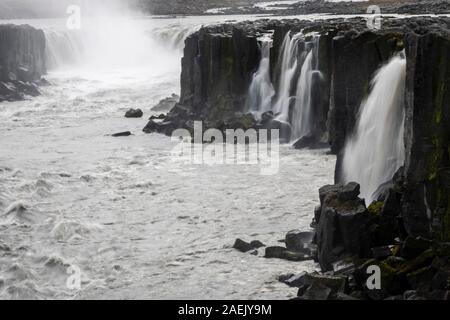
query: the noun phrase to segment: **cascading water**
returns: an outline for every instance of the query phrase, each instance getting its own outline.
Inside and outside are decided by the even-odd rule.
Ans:
[[[261,59],[259,67],[256,73],[254,74],[252,82],[250,86],[246,104],[246,109],[251,112],[258,114],[271,110],[272,99],[275,94],[275,91],[271,81],[270,70],[270,50],[272,43],[272,34],[267,34],[259,39],[261,54]]]
[[[306,47],[310,47],[302,66],[300,76],[297,87],[296,98],[295,104],[291,119],[293,138],[299,138],[309,134],[311,130],[311,121],[312,123],[311,115],[313,99],[312,98],[314,88],[313,87],[313,82],[315,77],[322,78],[321,72],[318,69],[318,52],[319,48],[318,44],[319,36],[314,35],[311,42],[306,43]]]
[[[47,44],[46,49],[47,65],[50,70],[65,68],[105,69],[118,68],[143,67],[155,61],[160,62],[152,68],[162,67],[161,59],[165,57],[172,62],[182,52],[184,40],[188,35],[196,30],[200,26],[188,26],[173,25],[162,27],[156,27],[152,22],[135,20],[125,16],[112,18],[104,17],[94,19],[86,18],[80,30],[70,30],[61,26],[44,29]]]
[[[282,50],[280,55],[281,63],[279,83],[277,91],[277,97],[273,109],[276,114],[279,114],[279,119],[283,121],[289,121],[289,109],[292,99],[291,92],[295,74],[296,74],[298,66],[298,41],[303,37],[303,33],[298,33],[292,36],[291,35],[291,30],[285,36],[282,46]]]
[[[270,49],[272,42],[267,40],[261,42],[261,58],[260,67],[254,75],[249,91],[246,106],[249,111],[260,113],[271,110],[276,114],[279,120],[289,122],[292,126],[293,130],[293,134],[292,138],[298,138],[309,133],[311,125],[311,117],[313,86],[313,81],[316,76],[321,77],[318,67],[318,42],[319,36],[312,35],[312,41],[305,41],[305,37],[302,32],[292,35],[290,30],[286,35],[283,41],[279,58],[279,74],[277,90],[275,92],[270,76]]]
[[[374,193],[380,185],[390,180],[394,174],[404,163],[405,154],[404,141],[404,106],[403,102],[405,86],[406,66],[406,61],[402,53],[393,57],[388,64],[382,67],[376,74],[372,82],[372,90],[366,101],[362,105],[354,136],[349,139],[345,148],[342,167],[344,183],[355,181],[361,184],[361,194],[369,205],[374,199]]]

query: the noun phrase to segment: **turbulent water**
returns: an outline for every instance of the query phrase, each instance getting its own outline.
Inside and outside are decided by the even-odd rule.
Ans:
[[[400,55],[392,57],[390,62],[381,68],[374,77],[371,91],[367,99],[362,105],[354,136],[347,142],[343,160],[343,177],[345,182],[355,181],[361,184],[361,196],[366,199],[366,203],[370,204],[374,200],[374,194],[381,184],[388,182],[394,174],[404,163],[405,154],[404,139],[404,107],[403,103],[405,87],[406,67],[406,59]]]
[[[141,131],[151,113],[150,109],[162,98],[179,91],[180,61],[184,36],[204,23],[211,23],[213,18],[150,19],[107,21],[73,32],[64,29],[64,21],[28,21],[33,25],[44,28],[49,44],[48,53],[51,70],[47,77],[52,85],[41,88],[42,96],[26,101],[0,104],[0,253],[0,299],[44,298],[83,299],[90,298],[207,299],[262,298],[284,299],[295,296],[297,291],[277,282],[277,275],[316,268],[313,262],[298,263],[264,259],[261,251],[259,256],[239,253],[230,247],[236,238],[257,239],[274,246],[291,229],[308,229],[318,199],[317,188],[332,181],[334,158],[323,151],[296,151],[287,146],[281,146],[279,174],[262,177],[258,166],[190,165],[171,160],[171,139],[157,134],[146,135]],[[146,115],[141,119],[124,119],[124,112],[131,107],[141,107]],[[81,271],[81,286],[79,290],[69,285],[71,276],[67,271]],[[125,138],[113,138],[107,134],[128,130],[135,134]]]

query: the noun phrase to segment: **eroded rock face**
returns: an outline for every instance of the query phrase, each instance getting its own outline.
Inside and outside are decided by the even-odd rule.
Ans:
[[[323,271],[333,270],[333,263],[337,262],[346,258],[358,256],[363,257],[369,256],[370,252],[370,245],[369,230],[371,219],[370,215],[362,199],[358,198],[359,192],[359,186],[353,183],[346,186],[339,185],[335,186],[327,186],[321,189],[321,202],[320,217],[318,218],[316,232],[317,230],[316,240],[318,247],[318,261]]]
[[[46,71],[45,62],[45,36],[43,32],[26,25],[17,26],[15,25],[0,25],[0,81],[20,81],[29,82],[39,80]]]
[[[432,237],[446,241],[450,241],[450,156],[449,151],[450,125],[450,61],[450,29],[447,23],[447,29],[434,32],[425,32],[421,34],[412,34],[407,37],[406,48],[407,58],[406,109],[405,138],[406,152],[404,197],[403,202],[403,214],[407,231],[410,235]]]
[[[42,30],[37,30],[27,25],[0,25],[0,101],[5,100],[10,100],[10,101],[23,99],[24,95],[37,96],[39,92],[33,83],[38,82],[46,71],[45,58],[45,36]]]

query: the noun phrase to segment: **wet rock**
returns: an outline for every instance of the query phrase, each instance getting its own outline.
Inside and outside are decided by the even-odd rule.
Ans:
[[[347,277],[322,275],[317,273],[303,273],[299,275],[287,280],[295,286],[300,288],[298,294],[302,299],[307,300],[326,300],[335,297],[342,293],[341,297],[344,297],[344,293],[346,289],[347,285]]]
[[[284,255],[287,250],[285,247],[277,246],[273,246],[271,247],[267,247],[265,251],[265,258],[276,258],[283,259],[284,257]]]
[[[359,183],[351,182],[346,185],[340,190],[339,191],[339,198],[341,201],[356,200],[360,193],[360,187]]]
[[[245,253],[246,252],[266,246],[261,242],[256,240],[249,243],[246,242],[240,239],[236,239],[235,244],[234,242],[233,248],[237,249],[237,250]]]
[[[305,285],[309,285],[309,283],[306,279],[307,272],[303,272],[303,273],[295,275],[295,274],[286,275],[282,276],[279,277],[279,281],[291,287],[301,287]]]
[[[259,126],[257,126],[257,129],[267,129],[268,139],[273,139],[275,138],[271,136],[271,130],[278,130],[278,135],[280,143],[289,143],[291,139],[292,131],[291,125],[288,123],[274,118]]]
[[[401,256],[407,259],[411,259],[415,258],[425,251],[430,248],[432,243],[428,240],[421,237],[413,238],[415,237],[407,237],[403,244],[401,248],[401,253],[400,251]]]
[[[152,115],[150,118],[150,120],[161,120],[165,119],[166,115],[165,114],[162,114],[158,115]]]
[[[162,100],[155,106],[151,109],[152,111],[159,112],[168,112],[173,109],[178,102],[180,98],[178,95],[174,94],[171,95],[173,96],[162,99]]]
[[[125,113],[125,117],[128,118],[139,118],[143,117],[143,111],[140,109],[130,109]]]
[[[261,121],[264,125],[265,124],[269,122],[275,118],[275,116],[273,112],[274,111],[266,111],[268,112],[264,112],[261,116]]]
[[[410,291],[406,291],[403,295],[403,299],[406,300],[427,300],[424,297],[420,295],[417,291],[413,290],[408,290]]]
[[[350,261],[342,260],[340,261],[338,261],[332,264],[333,269],[333,273],[336,275],[349,275],[353,274],[356,269],[355,263]]]
[[[389,246],[384,246],[382,247],[377,247],[371,248],[372,256],[376,259],[381,260],[385,259],[391,255],[392,255],[392,248]]]
[[[431,266],[427,266],[429,267],[426,267],[410,273],[406,275],[408,284],[412,289],[417,290],[423,291],[424,290],[428,291],[431,288],[433,276],[435,275],[435,271]]]
[[[319,283],[314,283],[314,284],[308,287],[301,296],[300,298],[303,300],[313,300],[315,301],[320,300],[328,300],[331,296],[331,292],[333,291],[329,288]]]
[[[305,253],[301,252],[290,251],[285,248],[285,247],[278,246],[274,246],[272,247],[267,247],[265,253],[265,258],[275,258],[287,260],[292,261],[302,261],[311,260],[314,258],[313,257]]]
[[[431,281],[432,288],[435,290],[449,290],[450,288],[450,271],[448,270],[438,270],[434,276],[433,277]]]
[[[315,149],[326,148],[330,145],[326,142],[320,141],[316,136],[312,135],[307,135],[298,139],[292,146],[296,149],[306,149],[306,148],[311,149]]]
[[[129,131],[124,131],[126,132],[121,132],[113,134],[112,133],[112,137],[125,137],[130,136],[133,134]]]
[[[352,199],[358,190],[357,185],[351,184],[345,188],[341,185],[333,186],[328,186],[321,189],[322,207],[317,229],[318,260],[323,271],[332,270],[332,264],[349,256],[367,257],[370,253],[370,243],[369,230],[371,219],[363,200],[358,198]]]
[[[319,189],[319,195],[321,206],[324,202],[325,198],[327,195],[339,192],[344,187],[340,184],[335,184],[337,185],[328,185],[324,186]],[[321,210],[321,207],[317,208]]]
[[[293,251],[303,251],[308,245],[312,243],[315,233],[313,232],[302,232],[298,230],[293,230],[289,232],[288,232],[285,238],[285,243],[288,250]]]
[[[334,300],[343,301],[360,300],[350,295],[346,294],[342,292],[338,292],[334,298],[332,299]]]
[[[250,242],[250,246],[253,248],[257,249],[263,247],[265,247],[265,244],[258,240],[254,240]]]

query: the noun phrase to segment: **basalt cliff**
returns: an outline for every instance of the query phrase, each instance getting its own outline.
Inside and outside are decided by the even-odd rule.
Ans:
[[[315,231],[313,242],[317,250],[312,254],[326,274],[303,275],[282,279],[290,285],[299,287],[299,299],[321,298],[406,299],[448,299],[450,236],[450,28],[450,18],[420,17],[404,19],[383,19],[382,29],[368,29],[365,20],[360,18],[320,21],[280,20],[265,20],[205,27],[187,38],[182,62],[181,93],[180,101],[167,116],[152,119],[143,131],[169,134],[180,127],[191,131],[194,119],[203,121],[205,128],[227,129],[272,128],[286,129],[286,140],[298,139],[295,146],[306,148],[327,145],[337,157],[335,180],[336,185],[323,187],[320,191],[320,205],[315,211],[313,224]],[[384,65],[395,55],[401,55],[406,61],[406,77],[402,103],[404,110],[404,164],[390,180],[380,186],[374,202],[370,204],[359,198],[360,190],[358,183],[347,183],[342,176],[342,161],[346,143],[354,134],[361,106],[371,90],[371,80],[379,68]],[[298,33],[302,34],[298,41],[293,42],[294,62],[305,64],[307,49],[315,48],[311,58],[314,63],[314,72],[321,75],[311,80],[309,131],[302,137],[293,137],[295,103],[288,100],[285,121],[280,121],[275,111],[268,111],[258,116],[248,110],[249,89],[263,57],[263,39],[270,36],[270,66],[268,71],[275,92],[271,98],[273,103],[280,100],[284,68],[282,59],[288,42]],[[382,269],[382,289],[368,290],[365,286],[368,268],[375,265]],[[289,98],[295,95],[298,75],[289,80],[293,83],[287,93]]]
[[[26,25],[0,25],[0,101],[11,101],[24,99],[25,95],[34,96],[40,94],[37,85],[46,71],[45,56],[45,36],[43,31],[35,29]]]

